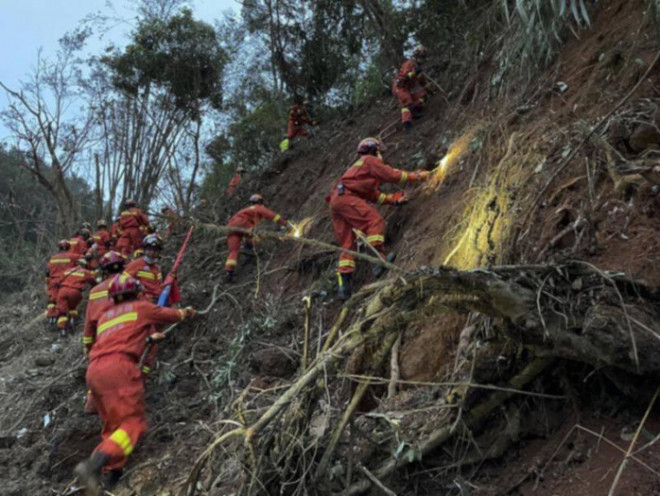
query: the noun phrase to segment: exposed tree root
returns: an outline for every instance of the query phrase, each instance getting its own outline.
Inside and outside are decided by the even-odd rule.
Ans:
[[[341,311],[318,355],[313,357],[305,370],[264,412],[254,418],[241,417],[239,427],[218,437],[200,456],[186,484],[186,494],[193,495],[201,469],[217,447],[235,437],[243,438],[243,451],[248,483],[243,486],[241,494],[267,494],[275,487],[315,487],[321,493],[361,494],[371,486],[399,469],[436,450],[459,432],[478,431],[499,407],[522,392],[523,388],[542,375],[556,359],[566,359],[601,367],[606,366],[632,374],[660,377],[660,296],[658,292],[617,275],[610,275],[588,264],[576,262],[557,266],[507,266],[464,272],[442,268],[406,276],[406,281],[391,279],[362,288]],[[424,318],[446,312],[476,313],[496,321],[498,338],[530,351],[526,358],[519,358],[513,375],[502,383],[474,389],[471,375],[459,385],[461,404],[444,417],[434,430],[417,439],[396,439],[403,451],[396,457],[374,458],[349,462],[349,475],[342,490],[333,474],[335,465],[344,457],[343,440],[354,436],[352,427],[347,437],[345,428],[351,424],[366,393],[376,383],[388,383],[391,379],[379,375],[402,331],[410,324]],[[338,414],[324,413],[331,424],[327,435],[310,434],[310,419],[322,410],[320,403],[342,389],[329,387],[348,375],[337,372],[337,367],[359,349],[367,360],[362,366],[367,375]],[[466,402],[471,389],[478,391],[479,402]],[[466,461],[455,460],[449,466],[459,466]],[[359,470],[355,473],[350,467],[355,464]],[[497,449],[489,456],[497,456]]]

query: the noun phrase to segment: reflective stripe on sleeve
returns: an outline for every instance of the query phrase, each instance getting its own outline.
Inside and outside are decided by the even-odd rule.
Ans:
[[[385,201],[387,199],[387,195],[381,192],[378,198],[377,203],[378,205],[382,205]]]
[[[90,344],[94,342],[94,338],[92,337],[83,336],[83,344]]]
[[[117,444],[123,451],[125,456],[129,456],[132,452],[134,448],[132,444],[129,436],[125,430],[121,429],[115,430],[109,439]]]
[[[343,267],[355,267],[355,265],[356,265],[354,260],[340,260],[338,265],[340,268]]]
[[[399,184],[403,185],[406,182],[408,178],[408,173],[402,170],[401,177]]]
[[[281,215],[280,214],[276,214],[273,219],[273,222],[277,222],[281,219]]]
[[[147,279],[154,280],[158,279],[156,275],[148,271],[145,271],[141,270],[137,272],[136,277],[138,278],[142,278]]]

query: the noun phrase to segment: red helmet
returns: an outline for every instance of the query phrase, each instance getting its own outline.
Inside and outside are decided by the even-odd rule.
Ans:
[[[58,248],[63,251],[68,251],[70,248],[70,244],[68,240],[63,240],[65,239],[58,241]]]
[[[357,150],[357,155],[364,155],[368,154],[370,155],[374,155],[385,150],[386,148],[378,138],[369,137],[362,140],[359,144]]]
[[[151,248],[157,249],[162,251],[163,245],[162,239],[156,234],[150,234],[144,238],[142,245],[142,249]]]
[[[123,268],[126,262],[125,257],[119,253],[115,251],[110,251],[103,255],[100,261],[100,265],[102,270],[115,273],[120,272]]]
[[[258,194],[254,194],[249,198],[249,202],[253,204],[262,204],[264,203],[264,199],[262,195]]]
[[[142,289],[140,282],[136,279],[126,274],[119,274],[114,276],[110,282],[108,289],[109,296],[114,299],[128,295],[134,295],[140,292]]]
[[[420,44],[414,48],[413,53],[413,57],[416,59],[425,58],[427,55],[427,48]]]

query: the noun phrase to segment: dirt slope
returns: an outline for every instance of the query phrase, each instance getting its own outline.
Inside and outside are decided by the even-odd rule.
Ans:
[[[641,157],[650,149],[660,149],[660,119],[656,121],[660,68],[653,69],[635,92],[603,125],[603,141],[590,139],[580,147],[590,127],[612,110],[648,70],[656,48],[641,0],[609,0],[595,15],[592,28],[566,44],[554,65],[540,75],[524,94],[509,88],[506,98],[492,98],[491,80],[497,64],[487,53],[475,72],[464,75],[438,74],[450,95],[449,104],[437,93],[410,134],[398,128],[386,138],[388,163],[408,169],[435,169],[445,147],[450,148],[447,170],[436,174],[435,182],[412,190],[414,200],[402,209],[383,209],[388,222],[388,248],[397,252],[397,264],[408,270],[447,263],[461,269],[516,263],[532,264],[576,258],[660,288],[660,197],[650,181],[637,177],[623,180],[613,167]],[[264,390],[285,385],[295,371],[301,355],[302,297],[311,289],[331,293],[336,253],[266,240],[257,260],[243,260],[236,286],[220,286],[222,295],[211,316],[186,326],[162,347],[160,363],[149,382],[147,402],[150,428],[114,495],[176,494],[198,456],[231,415],[232,403],[249,383]],[[571,401],[529,401],[523,411],[511,412],[511,441],[499,457],[453,469],[454,481],[436,477],[438,469],[431,457],[408,471],[405,478],[384,481],[399,494],[555,494],[606,495],[618,464],[648,403],[623,400],[618,390],[595,370],[564,364],[553,373],[549,386]],[[31,321],[42,303],[28,290],[13,306],[0,309],[0,494],[76,494],[70,471],[97,443],[98,419],[83,415],[84,371],[78,335],[59,339]],[[399,111],[390,96],[384,98],[340,121],[323,123],[314,136],[278,159],[269,170],[243,184],[236,199],[220,199],[196,218],[221,224],[255,191],[263,193],[272,209],[298,220],[311,219],[304,235],[327,242],[334,240],[325,195],[351,159],[359,138],[377,134],[398,120]],[[399,353],[402,381],[431,381],[443,378],[456,362],[459,333],[467,324],[465,315],[443,315],[406,328]],[[207,231],[195,234],[195,248],[188,256],[180,276],[186,301],[203,308],[220,278],[226,250],[218,234]],[[396,397],[384,403],[382,390],[376,388],[361,410],[413,411],[439,392],[432,388],[401,386]],[[627,466],[619,494],[660,495],[660,479],[638,462]],[[209,494],[233,494],[243,481],[239,462],[216,471],[218,482]],[[341,307],[330,295],[316,303],[313,329],[326,333]],[[660,469],[660,449],[656,443],[638,456],[648,467]],[[652,438],[660,433],[656,407],[643,435]],[[356,285],[373,281],[368,265],[359,262]],[[424,412],[411,426],[423,430],[430,417]],[[258,397],[247,405],[257,413],[266,406]],[[347,400],[349,387],[337,393],[338,402]],[[170,244],[169,263],[181,236]],[[569,86],[564,93],[555,88],[560,80]],[[359,371],[359,356],[348,367]]]

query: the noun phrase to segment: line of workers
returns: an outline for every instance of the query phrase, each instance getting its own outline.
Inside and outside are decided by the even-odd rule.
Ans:
[[[92,235],[89,224],[83,226],[73,239],[58,242],[59,251],[49,259],[47,272],[48,320],[62,332],[72,328],[85,287],[91,287],[86,308],[83,338],[85,354],[90,359],[85,381],[89,389],[85,410],[99,415],[102,422],[102,439],[90,457],[76,466],[75,475],[85,487],[88,496],[99,496],[117,482],[129,456],[147,428],[144,400],[144,379],[151,369],[155,356],[157,342],[163,339],[162,326],[195,317],[195,310],[190,307],[179,309],[166,306],[180,302],[179,291],[173,290],[165,307],[156,303],[163,287],[168,284],[176,285],[175,275],[171,274],[164,280],[159,260],[163,246],[162,238],[150,227],[149,219],[133,200],[124,201],[124,209],[109,230],[104,220],[97,223],[98,231]],[[423,182],[429,178],[429,171],[407,171],[390,167],[383,159],[384,145],[379,139],[370,137],[360,141],[356,150],[356,159],[333,185],[326,199],[329,204],[335,236],[340,246],[347,250],[356,251],[358,238],[368,244],[386,260],[393,261],[393,253],[385,254],[385,222],[376,205],[402,206],[410,200],[404,192],[385,193],[379,188],[384,182],[401,186]],[[226,282],[234,281],[240,253],[253,253],[255,240],[251,233],[265,218],[287,229],[295,229],[294,225],[281,215],[267,208],[262,195],[252,194],[248,205],[231,217],[227,225],[245,230],[232,232],[227,236],[228,255],[225,264]],[[419,45],[394,79],[392,90],[401,103],[403,128],[409,129],[414,118],[420,115],[426,91],[422,64],[427,50]],[[352,253],[342,252],[337,267],[338,295],[341,300],[350,299],[352,275],[356,266]],[[287,140],[306,135],[304,124],[316,125],[304,105],[296,104],[289,115]],[[246,171],[239,167],[226,192],[227,196],[235,194]],[[171,234],[176,213],[165,208],[162,213],[171,221],[167,233]],[[379,265],[372,270],[378,277],[384,269]]]

